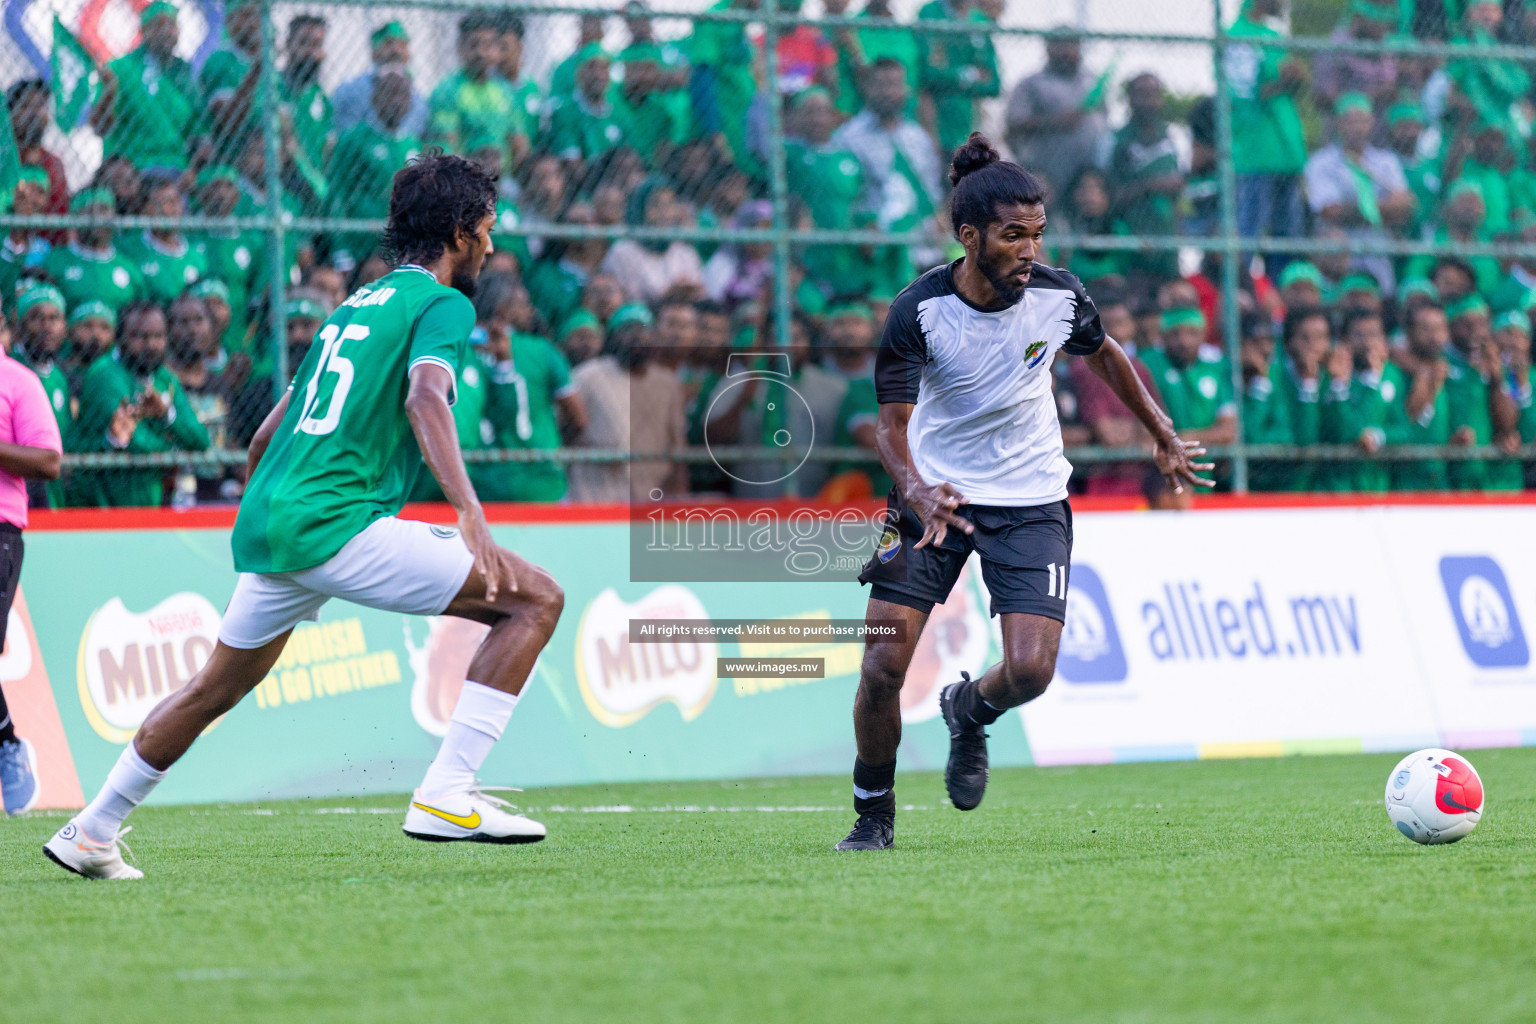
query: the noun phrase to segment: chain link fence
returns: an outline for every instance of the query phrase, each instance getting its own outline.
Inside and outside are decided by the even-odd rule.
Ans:
[[[377,249],[394,171],[430,146],[481,161],[502,183],[492,254],[475,300],[479,319],[454,414],[477,487],[487,500],[621,501],[663,493],[860,497],[890,486],[874,452],[873,352],[889,302],[916,274],[960,255],[944,218],[947,154],[979,128],[1049,186],[1049,260],[1080,276],[1179,428],[1217,453],[1220,486],[1237,490],[1521,489],[1535,460],[1529,311],[1536,302],[1536,163],[1530,150],[1536,6],[1433,0],[1159,5],[940,0],[767,6],[757,0],[665,7],[487,6],[447,0],[412,3],[40,3],[7,4],[0,57],[8,123],[0,133],[0,293],[12,352],[41,376],[66,439],[66,476],[33,496],[58,507],[238,502],[248,441],[301,362],[320,323],[352,291],[388,271]],[[1146,473],[1145,435],[1083,367],[1059,361],[1053,378],[1076,489],[1170,499]],[[736,386],[732,357],[758,381]]]

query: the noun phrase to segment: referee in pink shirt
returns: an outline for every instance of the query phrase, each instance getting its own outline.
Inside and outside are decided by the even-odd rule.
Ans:
[[[27,480],[57,480],[61,471],[61,439],[57,421],[40,380],[34,372],[6,354],[0,344],[0,644],[4,639],[9,613],[18,589],[23,557],[22,531],[28,524]],[[6,815],[17,815],[33,808],[39,794],[35,752],[29,742],[16,736],[8,707],[0,690],[0,794]],[[8,332],[0,328],[0,336],[8,340]]]

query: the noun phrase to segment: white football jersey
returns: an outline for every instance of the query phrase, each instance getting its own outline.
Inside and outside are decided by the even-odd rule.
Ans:
[[[1089,355],[1101,348],[1104,336],[1098,313],[1079,280],[1069,272],[1035,263],[1021,301],[1008,308],[990,312],[975,307],[954,288],[953,264],[929,271],[901,293],[890,308],[876,362],[876,387],[880,403],[913,403],[907,441],[918,473],[929,483],[951,482],[973,505],[1034,506],[1065,499],[1071,466],[1064,456],[1059,423],[1051,389],[1051,364],[1059,348],[1075,355]]]

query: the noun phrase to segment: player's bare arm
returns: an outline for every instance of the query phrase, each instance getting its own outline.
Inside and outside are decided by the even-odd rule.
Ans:
[[[513,557],[493,540],[481,506],[465,468],[449,401],[453,383],[452,375],[438,364],[422,363],[412,372],[405,404],[405,409],[425,464],[439,484],[447,500],[457,513],[459,527],[485,584],[486,602],[494,602],[502,589],[516,593],[518,584]]]
[[[289,399],[292,393],[291,389],[285,391],[272,411],[266,416],[254,435],[248,448],[247,479],[253,474],[260,460],[266,451],[288,409]]]
[[[1098,350],[1085,358],[1092,371],[1107,383],[1119,398],[1154,437],[1154,461],[1175,493],[1182,493],[1185,484],[1199,488],[1214,487],[1214,481],[1198,474],[1213,470],[1213,463],[1191,461],[1206,453],[1201,442],[1183,440],[1178,437],[1170,420],[1144,386],[1123,350],[1114,339],[1106,337]]]
[[[883,464],[904,498],[924,525],[924,533],[915,548],[943,544],[951,525],[969,535],[974,528],[970,522],[956,514],[955,509],[969,500],[948,482],[929,484],[924,480],[912,461],[907,438],[907,427],[914,406],[906,403],[885,403],[880,406],[876,427],[876,447]]]

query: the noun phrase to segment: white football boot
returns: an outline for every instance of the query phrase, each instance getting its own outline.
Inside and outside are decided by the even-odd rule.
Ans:
[[[405,835],[418,840],[439,842],[464,841],[504,844],[539,842],[547,836],[545,826],[522,815],[511,812],[515,805],[489,794],[490,790],[515,790],[511,787],[484,787],[477,784],[473,789],[426,800],[418,789],[414,794],[403,825]]]
[[[133,827],[124,828],[108,842],[99,842],[87,836],[75,821],[71,820],[44,845],[45,855],[56,864],[65,869],[88,879],[141,879],[144,872],[124,862],[122,851],[131,852],[122,839]]]

